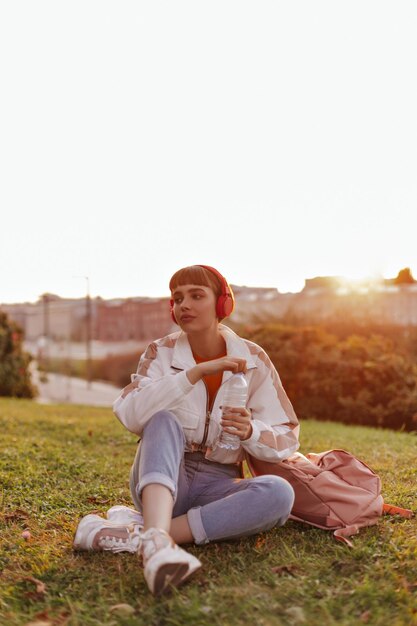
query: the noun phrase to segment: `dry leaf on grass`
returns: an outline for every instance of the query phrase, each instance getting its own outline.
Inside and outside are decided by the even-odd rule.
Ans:
[[[368,623],[371,617],[371,611],[369,610],[365,610],[360,616],[360,618],[361,622],[366,623]]]
[[[403,576],[401,577],[400,578],[400,582],[403,589],[404,589],[408,592],[415,592],[417,589],[417,582],[412,582],[414,583],[409,582],[407,578]],[[399,588],[398,591],[400,590]]]
[[[281,566],[271,567],[271,571],[279,576],[281,576],[285,574],[290,575],[294,577],[301,574],[302,570],[299,566],[295,565],[283,565]]]
[[[55,626],[66,626],[71,616],[71,613],[67,611],[64,611],[59,614],[54,616],[50,616],[48,610],[44,610],[34,615],[33,620],[24,626],[44,626],[48,625]]]
[[[90,496],[86,499],[90,502],[96,504],[100,504],[100,505],[109,503],[111,501],[108,499],[101,499],[95,496]]]
[[[26,519],[31,516],[30,515],[27,511],[18,508],[13,511],[12,512],[3,514],[3,518],[5,522],[16,521],[23,520],[21,519]]]
[[[36,587],[35,591],[26,593],[28,594],[25,595],[30,598],[37,599],[43,599],[46,594],[46,584],[41,581],[40,580],[33,577],[24,577],[23,580],[30,582],[36,585]]]

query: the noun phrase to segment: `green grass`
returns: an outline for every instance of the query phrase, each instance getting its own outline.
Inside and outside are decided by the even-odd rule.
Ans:
[[[350,549],[335,541],[329,533],[291,522],[285,526],[240,542],[211,544],[203,548],[191,546],[190,550],[202,560],[203,568],[188,584],[161,599],[154,599],[147,589],[139,562],[133,554],[73,553],[71,540],[79,518],[89,512],[103,513],[116,502],[130,504],[128,485],[129,468],[135,452],[136,438],[124,430],[108,409],[71,406],[41,406],[29,401],[0,399],[0,486],[0,625],[16,626],[38,621],[57,626],[122,625],[167,626],[280,625],[307,624],[311,626],[367,624],[384,626],[417,624],[417,521],[383,517],[378,525],[361,531],[353,540],[354,548]],[[411,434],[305,421],[302,425],[301,452],[320,451],[335,447],[348,449],[367,462],[381,475],[385,500],[415,510],[417,506],[416,436]],[[120,603],[127,603],[136,611],[130,617],[111,612],[111,607]],[[32,577],[45,583],[45,590],[37,589]],[[32,535],[27,542],[21,536],[26,528]]]

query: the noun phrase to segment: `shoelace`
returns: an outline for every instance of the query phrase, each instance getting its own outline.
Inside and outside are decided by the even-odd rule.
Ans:
[[[149,531],[144,532],[146,533],[140,533],[139,538],[138,552],[141,554],[144,562],[148,561],[157,551],[169,544],[169,538],[165,534],[160,531],[154,531],[153,528],[151,533],[147,534]]]
[[[103,536],[99,539],[99,544],[101,548],[105,550],[120,551],[124,551],[127,544],[132,544],[135,548],[137,550],[140,544],[140,535],[137,526],[126,526],[127,535],[125,538],[116,536],[111,534]]]

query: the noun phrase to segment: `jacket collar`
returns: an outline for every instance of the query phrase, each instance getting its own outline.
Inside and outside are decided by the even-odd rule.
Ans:
[[[226,342],[227,355],[246,359],[248,369],[257,368],[256,363],[245,342],[233,331],[228,327],[219,323],[219,329]],[[179,369],[188,369],[196,365],[186,333],[181,332],[176,342],[173,350],[172,367]]]

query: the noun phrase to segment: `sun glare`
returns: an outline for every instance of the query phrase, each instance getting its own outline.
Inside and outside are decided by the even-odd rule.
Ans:
[[[342,276],[339,278],[341,287],[342,287],[350,291],[362,291],[367,290],[374,289],[383,284],[384,278],[380,273],[379,275],[353,276]]]

